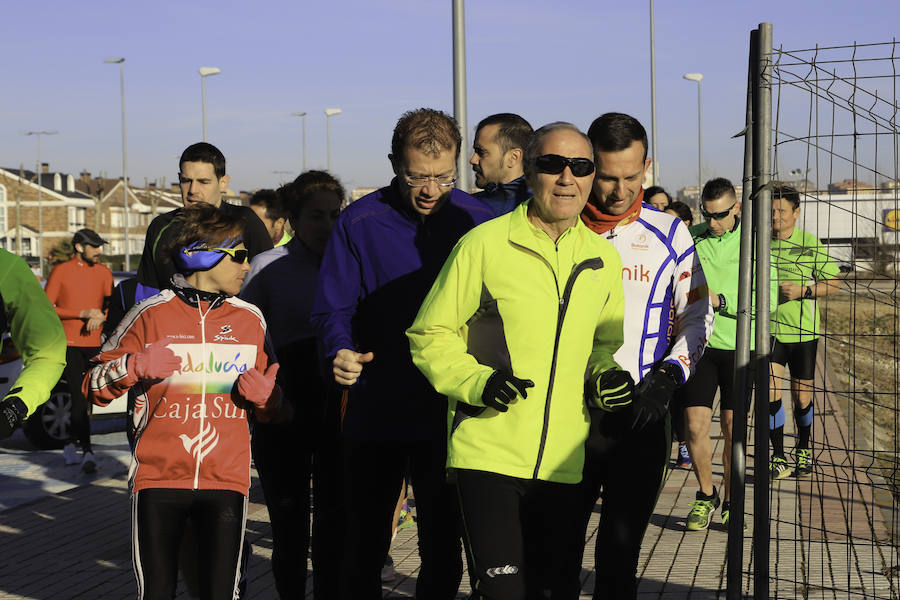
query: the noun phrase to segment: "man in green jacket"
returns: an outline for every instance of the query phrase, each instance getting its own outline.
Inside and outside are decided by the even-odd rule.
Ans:
[[[59,379],[65,366],[66,340],[60,320],[36,278],[22,259],[4,250],[0,250],[0,295],[2,302],[2,311],[0,315],[0,333],[8,330],[23,361],[23,370],[5,397],[0,402],[0,439],[8,438],[18,426],[46,400]]]
[[[624,306],[620,258],[612,245],[586,228],[579,218],[590,191],[594,169],[592,145],[586,136],[570,123],[552,123],[537,130],[525,150],[525,173],[534,196],[509,213],[478,226],[463,237],[452,252],[408,332],[413,361],[435,388],[450,399],[448,468],[457,486],[475,598],[528,598],[550,589],[553,597],[578,597],[580,568],[575,552],[582,544],[577,519],[550,521],[548,514],[576,515],[581,501],[579,491],[589,419],[585,400],[611,412],[632,403],[633,380],[614,362],[613,355],[622,343]]]
[[[690,228],[697,254],[706,277],[715,316],[712,335],[693,375],[677,393],[684,410],[685,426],[688,448],[700,487],[687,519],[687,531],[708,529],[713,512],[722,504],[722,524],[727,524],[730,514],[730,470],[733,410],[747,410],[749,397],[739,397],[733,386],[736,335],[741,226],[739,215],[741,206],[731,182],[721,177],[706,182],[701,195],[701,212],[706,222]],[[709,435],[713,404],[717,389],[720,393],[721,430],[723,435],[724,503],[713,483],[712,470],[712,444]],[[774,308],[778,295],[772,295],[771,301]],[[777,292],[773,276],[771,291]],[[755,316],[751,321],[751,327],[755,327]],[[751,345],[755,337],[751,330]]]
[[[790,367],[790,386],[794,407],[794,415],[798,438],[795,453],[794,476],[811,476],[813,471],[813,461],[810,445],[810,439],[813,420],[813,384],[818,338],[820,334],[820,317],[817,299],[840,291],[835,278],[839,273],[838,267],[829,256],[817,237],[795,226],[800,214],[800,197],[798,191],[790,186],[782,185],[775,187],[772,195],[773,215],[772,260],[778,274],[779,300],[772,324],[774,340],[770,361],[772,379],[770,387],[770,440],[772,444],[772,457],[770,461],[770,474],[773,479],[781,479],[792,474],[784,454],[784,435],[785,413],[782,403],[783,384],[786,364]]]

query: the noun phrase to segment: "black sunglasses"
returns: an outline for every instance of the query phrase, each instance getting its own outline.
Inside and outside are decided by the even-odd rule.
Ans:
[[[736,204],[736,201],[727,209],[723,211],[717,212],[707,212],[701,205],[700,211],[703,217],[708,220],[721,220],[727,217]]]
[[[249,250],[245,249],[240,249],[216,247],[217,248],[198,248],[193,250],[198,251],[216,252],[228,255],[234,263],[244,264],[249,259]]]
[[[554,154],[548,154],[537,157],[534,162],[536,170],[541,173],[552,174],[561,174],[568,165],[574,177],[583,177],[592,174],[595,169],[595,165],[590,159],[582,158],[569,158]]]

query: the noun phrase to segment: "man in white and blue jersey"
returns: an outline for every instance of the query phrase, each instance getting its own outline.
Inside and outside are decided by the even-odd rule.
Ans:
[[[651,161],[647,156],[647,136],[644,127],[634,118],[621,113],[607,113],[595,119],[587,133],[593,145],[596,168],[591,196],[582,213],[582,219],[591,230],[609,240],[619,252],[622,259],[625,298],[624,343],[613,358],[638,381],[631,409],[613,413],[591,410],[591,432],[587,442],[583,485],[585,492],[585,526],[598,497],[602,496],[601,518],[596,541],[594,598],[636,598],[636,570],[642,540],[665,476],[671,445],[670,421],[667,409],[675,389],[689,378],[712,330],[713,315],[705,279],[690,233],[681,220],[643,203],[642,181]]]

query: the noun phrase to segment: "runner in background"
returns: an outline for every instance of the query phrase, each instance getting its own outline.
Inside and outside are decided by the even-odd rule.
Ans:
[[[772,479],[781,479],[791,474],[784,451],[784,435],[785,413],[782,400],[785,389],[785,365],[790,368],[790,386],[797,437],[793,475],[800,477],[813,475],[814,463],[810,442],[814,414],[813,387],[818,339],[821,333],[818,299],[838,292],[840,288],[836,279],[840,269],[829,256],[817,237],[796,227],[800,214],[800,196],[797,190],[787,185],[777,185],[772,193],[773,219],[772,259],[778,275],[779,298],[773,321],[774,342],[770,359],[771,378],[770,415],[770,439],[772,446],[770,472]]]
[[[113,290],[113,277],[109,268],[99,262],[102,254],[101,246],[108,243],[91,229],[80,229],[74,234],[72,242],[75,252],[71,259],[56,266],[50,274],[45,290],[63,324],[67,340],[65,378],[69,389],[71,401],[70,438],[62,449],[66,465],[81,464],[81,470],[88,474],[96,472],[96,463],[91,443],[89,407],[80,387],[89,361],[100,349],[103,323],[106,319],[107,306]],[[82,456],[78,456],[76,445],[81,449]]]
[[[327,385],[319,367],[315,334],[309,318],[322,258],[331,231],[345,196],[344,188],[336,178],[326,171],[306,171],[280,190],[296,235],[286,244],[260,254],[253,260],[240,297],[256,305],[267,320],[271,340],[282,367],[279,378],[287,401],[293,408],[294,418],[284,423],[255,423],[252,436],[252,448],[272,526],[272,569],[278,594],[284,599],[304,597],[306,588],[308,547],[310,543],[310,493],[313,492],[312,553],[314,599],[336,598],[340,579],[341,546],[345,514],[340,489],[342,484],[339,433],[340,394]]]

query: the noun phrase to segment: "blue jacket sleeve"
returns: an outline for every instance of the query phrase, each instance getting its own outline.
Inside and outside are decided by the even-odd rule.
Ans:
[[[362,291],[360,258],[358,250],[351,240],[347,213],[343,213],[333,229],[322,260],[310,319],[318,338],[323,359],[330,360],[343,348],[355,349],[352,331],[352,319],[356,313]]]

